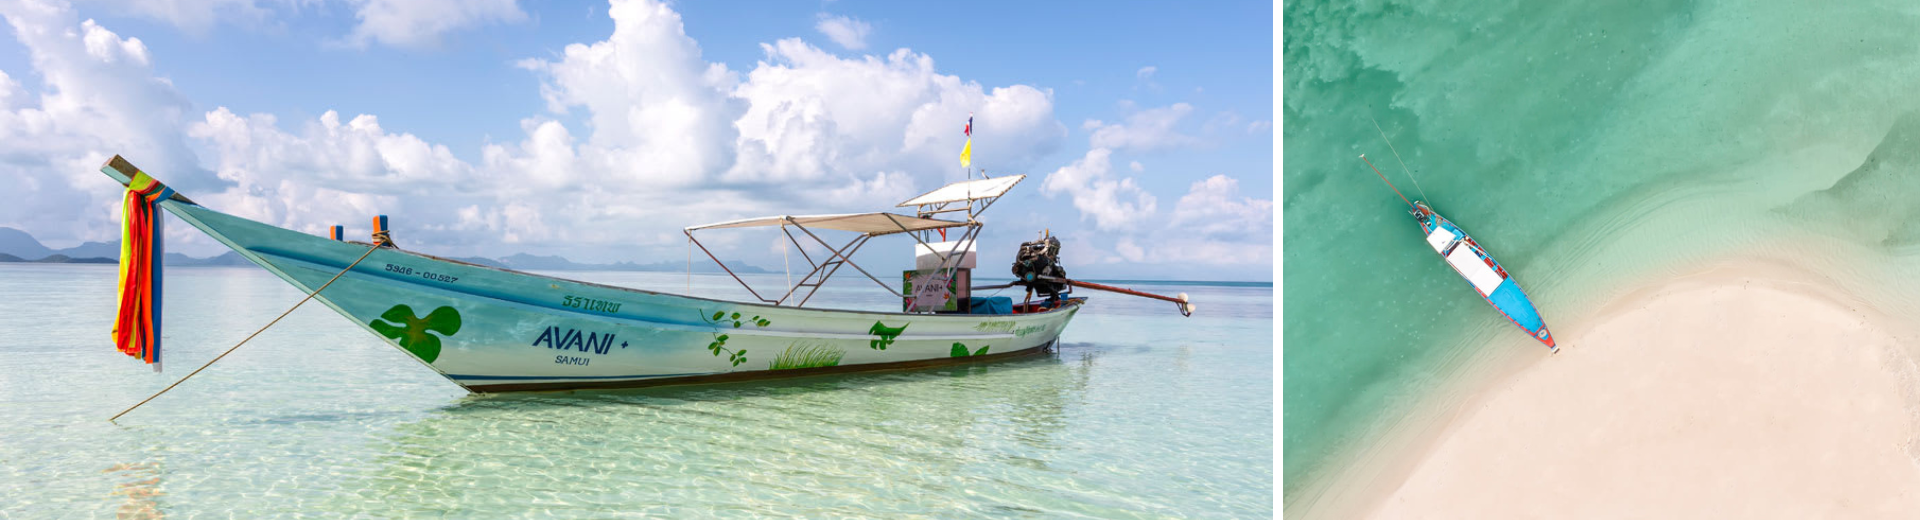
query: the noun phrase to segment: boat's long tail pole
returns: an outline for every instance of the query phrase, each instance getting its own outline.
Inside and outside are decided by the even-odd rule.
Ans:
[[[382,246],[388,243],[390,239],[383,236],[365,253],[326,282],[308,294],[301,300],[270,322],[235,345],[184,377],[149,397],[110,418],[109,423],[113,421],[169,391],[212,365],[272,326],[299,307],[311,299]]]
[[[1367,158],[1365,154],[1361,154],[1360,159],[1368,165],[1396,194],[1398,196],[1412,209],[1413,204],[1391,184],[1377,168]]]
[[[1063,283],[1071,286],[1106,291],[1171,302],[1179,305],[1182,316],[1190,316],[1194,309],[1194,305],[1190,302],[1185,293],[1181,293],[1177,297],[1160,295],[1118,287],[1095,283],[1054,277],[1038,277],[1045,280]]]

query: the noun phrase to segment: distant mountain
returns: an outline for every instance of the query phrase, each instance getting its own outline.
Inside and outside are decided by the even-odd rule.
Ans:
[[[495,264],[473,261],[486,259],[462,259],[460,260],[519,270],[597,270],[620,271],[682,272],[688,268],[687,264],[671,262],[659,262],[644,264],[623,261],[609,264],[588,264],[575,262],[556,255],[533,255],[523,253],[501,258]],[[766,273],[771,272],[757,267],[736,262],[729,265],[737,273]],[[710,262],[701,262],[693,265],[693,271],[705,273],[722,272],[719,268]]]
[[[672,272],[686,272],[689,268],[688,264],[667,261],[644,264],[638,264],[630,262],[618,262],[606,265],[601,269],[623,271]],[[746,274],[761,274],[774,272],[757,267],[737,262],[729,262],[729,266],[735,273]],[[724,271],[710,260],[694,262],[691,266],[691,271],[698,273],[720,273]]]
[[[208,258],[196,258],[177,253],[168,253],[164,255],[164,264],[182,266],[248,266],[254,264],[235,252],[229,251],[220,255]]]
[[[497,260],[480,257],[451,257],[450,259],[462,262],[492,267],[500,268],[505,266],[500,264]]]
[[[117,263],[120,252],[119,241],[107,242],[87,242],[75,247],[56,250],[45,247],[28,233],[14,228],[0,227],[0,262],[111,264]],[[196,258],[177,253],[166,253],[163,258],[165,265],[200,266],[221,266],[252,265],[236,253],[228,252],[211,258]]]
[[[0,253],[20,259],[37,259],[53,254],[53,250],[44,246],[25,231],[7,227],[0,227]]]
[[[15,228],[0,227],[0,253],[21,259],[16,261],[28,261],[46,263],[101,263],[94,261],[100,259],[117,259],[119,255],[119,243],[86,242],[78,246],[66,249],[54,250],[46,247],[26,232]]]
[[[120,252],[120,242],[87,242],[75,247],[57,250],[47,248],[28,233],[14,228],[0,227],[0,262],[67,263],[117,263]],[[481,265],[519,270],[547,270],[551,271],[588,270],[680,272],[688,269],[685,263],[661,262],[642,264],[622,261],[610,264],[596,264],[578,263],[556,255],[534,255],[523,253],[497,259],[478,257],[460,257],[453,260]],[[163,263],[170,266],[244,266],[253,264],[235,252],[230,251],[212,258],[196,258],[177,253],[165,253]],[[693,271],[705,273],[722,272],[714,263],[704,261],[693,264]],[[737,263],[731,265],[736,273],[767,273],[771,271]]]
[[[73,263],[96,264],[114,264],[118,263],[117,259],[109,258],[75,258],[62,254],[57,253],[31,262],[36,263]]]
[[[576,263],[559,256],[549,255],[534,255],[522,253],[497,259],[497,263],[504,267],[519,270],[573,270],[594,269],[595,267],[584,264]]]
[[[118,240],[110,243],[94,242],[87,242],[75,247],[55,251],[55,253],[74,258],[118,258],[120,254],[120,245]]]

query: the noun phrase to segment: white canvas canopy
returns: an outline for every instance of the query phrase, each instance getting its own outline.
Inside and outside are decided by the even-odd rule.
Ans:
[[[932,205],[975,200],[998,197],[1004,194],[1025,177],[1025,175],[1012,175],[1002,177],[964,181],[950,184],[901,203],[896,207]]]
[[[787,215],[750,218],[703,225],[686,228],[688,232],[705,229],[759,227],[797,225],[813,228],[857,232],[872,236],[915,231],[922,231],[967,226],[968,223],[879,212],[869,213],[791,216]]]

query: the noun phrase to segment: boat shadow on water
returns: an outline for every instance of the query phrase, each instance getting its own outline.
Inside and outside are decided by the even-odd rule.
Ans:
[[[459,414],[501,409],[534,408],[553,406],[594,406],[627,404],[667,406],[703,402],[729,402],[758,397],[786,397],[819,392],[878,391],[889,385],[937,383],[946,380],[991,376],[1016,376],[1022,371],[1056,369],[1063,363],[1063,355],[1056,351],[1048,351],[1006,360],[926,368],[834,373],[761,380],[617,389],[592,389],[537,392],[483,393],[470,394],[440,409],[442,413]],[[966,382],[954,381],[955,385],[968,386]]]
[[[1097,346],[1067,344],[1062,351],[997,362],[906,371],[825,375],[773,381],[632,389],[477,395],[460,398],[422,419],[395,427],[366,471],[351,479],[358,501],[350,508],[460,515],[534,503],[567,504],[584,512],[608,509],[679,517],[704,511],[762,512],[789,511],[801,499],[817,514],[870,516],[929,507],[965,508],[975,500],[976,485],[1025,491],[1035,482],[1071,477],[1072,469],[1055,467],[1060,456],[1077,448],[1071,437],[1070,411],[1084,402]],[[953,479],[982,472],[1009,475],[963,485]],[[513,486],[473,486],[475,478],[507,479]]]

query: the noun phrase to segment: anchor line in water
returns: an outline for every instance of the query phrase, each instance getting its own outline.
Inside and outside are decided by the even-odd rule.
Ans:
[[[149,397],[110,418],[110,423],[167,392],[214,364],[272,326],[311,299],[360,263],[383,245],[391,243],[389,236],[383,233],[375,237],[376,242],[367,251],[341,271],[307,295],[280,315],[258,330],[184,377]]]
[[[1395,186],[1391,184],[1377,168],[1367,159],[1365,154],[1361,154],[1360,159],[1368,165],[1396,194],[1398,196],[1404,201],[1409,208],[1413,208],[1415,206],[1399,192]]]
[[[1395,157],[1397,162],[1403,167],[1403,170],[1413,182],[1424,200],[1431,201],[1431,197],[1424,193],[1424,190],[1398,153],[1397,150],[1378,123],[1369,112],[1368,116],[1385,143],[1389,146],[1390,150]]]

